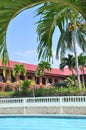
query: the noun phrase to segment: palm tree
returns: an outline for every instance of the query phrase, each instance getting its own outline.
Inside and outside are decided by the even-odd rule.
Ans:
[[[49,5],[47,8],[46,6],[46,10],[45,12],[45,8],[43,8],[43,7],[38,10],[38,14],[40,14],[40,12],[44,13],[42,15],[42,21],[41,19],[38,23],[38,27],[37,30],[39,37],[39,42],[40,40],[38,47],[39,59],[42,58],[48,58],[48,61],[51,58],[52,54],[52,38],[56,27],[58,26],[60,30],[61,34],[58,44],[57,45],[56,56],[57,58],[60,52],[61,57],[63,57],[67,49],[71,51],[74,51],[76,62],[76,69],[78,81],[79,88],[81,88],[80,83],[80,77],[78,71],[78,61],[76,47],[77,42],[83,51],[85,51],[86,49],[86,34],[85,36],[86,30],[84,29],[83,29],[86,24],[84,19],[84,23],[82,23],[81,18],[83,19],[81,15],[76,11],[71,9],[70,6],[68,9],[68,7],[62,10],[62,12],[58,13],[59,12],[59,8],[55,8],[55,6],[54,6],[50,8],[49,9]]]
[[[40,77],[44,76],[45,72],[45,70],[51,71],[51,64],[45,61],[41,61],[37,66],[35,73],[35,75]]]
[[[73,80],[74,80],[74,85],[76,86],[75,78],[75,74],[74,74],[73,70],[75,70],[75,57],[72,55],[68,54],[68,57],[65,57],[61,59],[61,61],[60,65],[59,65],[61,70],[63,70],[65,66],[69,66],[68,67],[72,73],[73,74],[69,77]]]
[[[65,66],[69,66],[68,67],[71,71],[73,76],[74,72],[73,74],[73,70],[75,67],[75,57],[74,59],[73,55],[68,54],[68,57],[65,57],[61,59],[61,62],[59,66],[61,70],[64,69]]]
[[[45,70],[51,71],[51,64],[45,61],[41,61],[37,66],[35,73],[35,74],[39,76],[43,76],[45,72]]]
[[[86,50],[86,37],[85,33],[82,28],[83,28],[82,25],[83,27],[82,22],[81,24],[79,20],[78,22],[76,18],[74,18],[78,15],[75,15],[75,17],[72,17],[71,21],[69,23],[66,28],[66,30],[64,30],[60,37],[59,42],[57,48],[57,55],[59,51],[61,48],[61,55],[64,55],[65,50],[68,49],[73,52],[74,50],[75,57],[76,69],[78,81],[78,85],[81,90],[80,80],[80,76],[78,70],[78,63],[77,48],[77,44],[78,44],[80,48],[84,51]],[[62,46],[63,43],[63,48]]]
[[[85,83],[84,74],[84,68],[86,65],[86,56],[85,56],[81,53],[78,57],[79,66],[82,74],[82,77],[83,87],[85,87]]]
[[[16,76],[16,81],[20,80],[19,79],[19,77],[22,73],[25,77],[26,73],[26,70],[24,66],[25,65],[19,64],[15,64],[14,68],[13,69],[13,76]]]
[[[0,57],[2,60],[2,64],[3,62],[4,66],[6,65],[9,59],[7,48],[6,41],[6,35],[8,26],[11,20],[12,20],[20,13],[26,9],[28,9],[35,6],[40,4],[45,3],[44,5],[49,5],[48,8],[53,9],[53,5],[55,7],[54,9],[58,8],[58,13],[56,13],[57,15],[54,14],[54,16],[59,16],[63,12],[67,9],[65,8],[70,8],[74,10],[74,12],[78,11],[82,14],[85,19],[86,19],[86,1],[84,0],[80,1],[82,0],[64,0],[66,1],[60,0],[54,0],[54,3],[53,0],[6,0],[8,1],[4,0],[0,0]],[[61,22],[63,18],[63,15],[62,18],[58,20],[60,21],[59,24],[63,23]],[[44,10],[46,10],[46,6],[44,6]],[[48,55],[51,55],[51,53],[48,53]],[[57,18],[59,17],[55,17],[55,19]],[[50,36],[48,32],[49,38]],[[54,11],[55,13],[55,10],[51,10]],[[39,13],[44,13],[42,12],[41,12]],[[53,15],[52,16],[53,18]],[[50,24],[51,26],[51,23]]]

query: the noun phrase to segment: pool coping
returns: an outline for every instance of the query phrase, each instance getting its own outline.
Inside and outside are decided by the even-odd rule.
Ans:
[[[86,119],[86,115],[81,115],[71,114],[73,115],[65,114],[0,114],[0,118],[13,118],[11,117],[15,118],[19,118],[23,117],[24,118],[52,118],[50,117],[55,118],[67,118],[72,119],[70,118],[75,119]]]

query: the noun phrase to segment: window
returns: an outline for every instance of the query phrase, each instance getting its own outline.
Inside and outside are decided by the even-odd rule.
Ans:
[[[39,84],[39,77],[35,77],[36,84]]]
[[[0,75],[0,82],[6,82],[6,81],[2,73]]]
[[[52,79],[50,77],[49,79],[49,83],[51,84],[52,83]]]
[[[54,81],[55,83],[59,81],[57,80],[56,78]]]
[[[14,78],[12,74],[11,76],[11,82],[15,82],[15,76]]]
[[[3,80],[3,77],[0,73],[0,82],[4,81]]]
[[[32,76],[28,76],[28,79],[32,79]]]
[[[45,78],[42,78],[42,84],[46,84],[46,82]]]
[[[24,80],[24,76],[22,75],[19,76],[20,80]]]

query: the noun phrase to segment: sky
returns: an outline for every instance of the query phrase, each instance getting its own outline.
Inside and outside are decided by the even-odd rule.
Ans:
[[[7,42],[7,46],[9,55],[9,59],[12,60],[16,61],[23,62],[31,64],[36,64],[36,65],[38,64],[38,60],[37,47],[38,46],[37,37],[36,29],[37,25],[36,23],[39,19],[39,17],[35,17],[36,13],[36,6],[35,8],[26,10],[21,13],[12,20],[9,25],[7,31],[7,36],[6,38]],[[60,61],[55,59],[55,53],[56,47],[60,34],[59,30],[57,29],[55,32],[55,34],[53,38],[53,62],[52,67],[56,68],[60,67],[59,66]]]
[[[26,10],[21,13],[12,20],[9,24],[7,31],[7,46],[9,55],[9,59],[12,60],[16,61],[23,62],[31,64],[38,64],[38,60],[37,47],[38,46],[37,37],[36,29],[37,25],[36,23],[39,19],[39,17],[35,17],[36,13],[36,6],[35,8]],[[53,67],[57,68],[59,65],[59,61],[56,60],[55,57],[56,44],[53,44],[53,62],[52,67]],[[57,43],[59,36],[60,35],[59,30],[56,30],[56,32],[53,38],[53,41],[57,41],[55,42]]]

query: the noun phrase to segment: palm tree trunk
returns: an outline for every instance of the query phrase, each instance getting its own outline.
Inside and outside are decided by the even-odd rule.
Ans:
[[[85,84],[84,73],[84,68],[82,66],[82,78],[83,86],[85,89]]]
[[[5,79],[9,82],[11,82],[11,70],[9,69],[7,73],[7,79]]]
[[[16,73],[16,81],[19,81],[20,80],[19,76],[20,75]]]
[[[72,39],[74,46],[75,59],[76,66],[76,70],[78,82],[78,86],[80,90],[81,89],[80,76],[78,70],[78,58],[76,49],[77,47],[76,48],[77,42],[77,38],[76,40],[77,34],[77,29],[76,29],[72,31]]]
[[[71,70],[73,77],[74,83],[76,87],[76,83],[75,76],[73,70],[73,68],[71,68]]]

